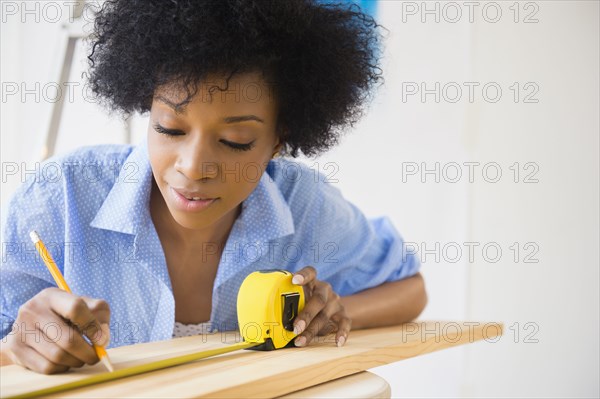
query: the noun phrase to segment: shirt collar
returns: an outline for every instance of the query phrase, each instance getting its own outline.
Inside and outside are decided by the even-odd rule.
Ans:
[[[148,155],[147,141],[144,139],[140,144],[133,148],[121,169],[116,181],[90,225],[92,227],[136,235],[142,230],[143,226],[150,218],[149,202],[153,176]],[[294,224],[292,214],[288,204],[275,182],[269,173],[265,172],[253,191],[242,204],[242,211],[235,223],[236,238],[246,242],[260,243],[294,233]],[[266,171],[274,170],[276,160],[271,160]]]
[[[293,217],[289,205],[269,172],[276,168],[277,160],[271,160],[266,171],[261,177],[259,183],[254,190],[242,204],[242,211],[233,226],[223,251],[223,257],[220,261],[214,285],[217,289],[223,286],[224,282],[237,275],[248,275],[248,267],[261,268],[260,260],[249,256],[245,256],[243,251],[248,245],[263,250],[269,241],[295,233]],[[210,320],[214,319],[216,307]]]
[[[272,168],[275,161],[271,161],[266,172],[262,175],[258,185],[242,204],[242,211],[235,224],[237,234],[236,239],[240,239],[243,242],[260,244],[276,238],[292,234],[295,232],[292,214],[289,206],[276,183],[268,172]]]
[[[129,234],[136,234],[141,230],[142,224],[145,220],[145,216],[149,215],[149,201],[153,178],[148,156],[147,143],[144,139],[139,145],[133,148],[121,168],[116,181],[106,197],[101,207],[90,224],[91,227],[103,229]]]

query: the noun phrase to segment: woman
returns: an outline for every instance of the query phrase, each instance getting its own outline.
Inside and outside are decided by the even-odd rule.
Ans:
[[[426,295],[417,260],[403,251],[402,239],[387,218],[369,220],[319,173],[284,156],[316,155],[336,144],[340,132],[357,121],[375,83],[382,79],[378,63],[378,25],[357,7],[321,4],[311,0],[223,0],[207,2],[108,0],[96,17],[90,60],[90,85],[106,107],[123,114],[149,113],[148,137],[137,146],[109,145],[86,147],[46,162],[39,174],[22,185],[11,201],[4,234],[7,243],[2,270],[2,352],[9,360],[40,373],[55,373],[99,361],[84,337],[108,347],[167,339],[174,336],[237,329],[235,301],[242,280],[254,270],[284,268],[294,273],[293,283],[303,286],[307,297],[306,307],[295,319],[295,346],[306,346],[318,336],[334,332],[337,346],[343,346],[351,329],[393,325],[415,319],[426,305]],[[56,289],[40,258],[26,256],[31,250],[21,244],[31,230],[38,230],[70,285],[73,294]]]

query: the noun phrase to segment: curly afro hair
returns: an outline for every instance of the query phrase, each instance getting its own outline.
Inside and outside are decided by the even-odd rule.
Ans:
[[[88,78],[91,89],[103,106],[124,116],[137,112],[144,114],[150,110],[155,91],[160,86],[177,85],[186,90],[188,98],[178,105],[189,102],[197,91],[199,82],[209,74],[225,75],[228,88],[229,80],[235,73],[261,71],[275,87],[274,93],[279,107],[277,131],[284,145],[281,152],[297,158],[299,150],[307,156],[317,155],[337,144],[340,133],[357,122],[363,115],[365,103],[372,97],[374,85],[383,79],[379,63],[381,52],[381,26],[355,4],[346,3],[337,4],[308,0],[107,0],[96,14],[91,41]]]

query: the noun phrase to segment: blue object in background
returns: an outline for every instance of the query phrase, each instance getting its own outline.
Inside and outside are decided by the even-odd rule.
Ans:
[[[350,0],[353,2],[359,5],[364,12],[369,14],[373,17],[376,17],[377,10],[378,0]]]
[[[376,17],[377,10],[378,0],[318,0],[322,3],[353,3],[359,5],[364,12],[372,16],[372,17]]]

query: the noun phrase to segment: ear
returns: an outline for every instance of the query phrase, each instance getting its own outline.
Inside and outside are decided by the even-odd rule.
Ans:
[[[273,153],[275,154],[279,152],[282,148],[283,147],[287,137],[289,133],[288,127],[282,124],[281,125],[279,121],[277,122],[276,135],[275,144],[273,148]]]
[[[279,135],[276,138],[275,144],[273,148],[273,153],[278,153],[281,149],[283,146],[283,141]]]

